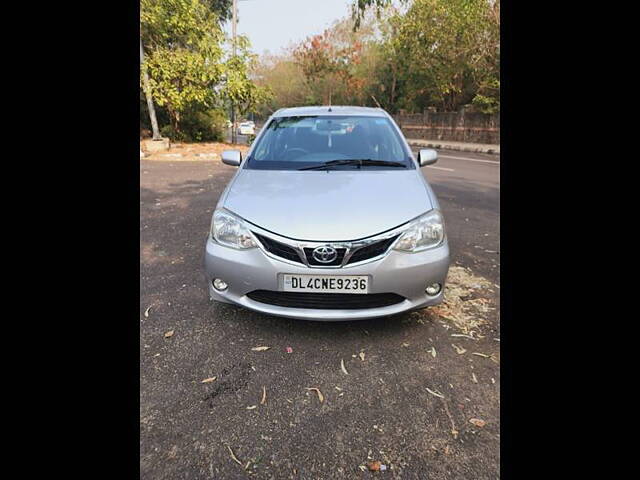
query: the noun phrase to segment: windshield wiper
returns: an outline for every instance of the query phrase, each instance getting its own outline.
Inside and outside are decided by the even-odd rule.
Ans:
[[[405,164],[400,162],[389,161],[368,159],[347,159],[343,160],[334,160],[325,162],[322,164],[299,168],[298,170],[307,170],[328,168],[332,166],[349,165],[358,165],[359,169],[362,166],[379,166],[398,167],[407,168]]]

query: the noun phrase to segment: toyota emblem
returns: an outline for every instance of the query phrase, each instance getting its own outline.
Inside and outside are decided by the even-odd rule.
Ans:
[[[320,263],[330,263],[334,261],[337,257],[337,253],[336,249],[330,246],[321,246],[314,249],[312,253],[313,258]]]

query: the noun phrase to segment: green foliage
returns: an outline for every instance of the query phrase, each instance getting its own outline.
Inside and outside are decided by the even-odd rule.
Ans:
[[[380,0],[353,0],[353,17],[338,22],[330,29],[301,43],[285,56],[263,58],[257,70],[262,85],[272,86],[275,97],[261,109],[269,110],[286,106],[326,103],[359,105],[380,106],[392,112],[400,110],[419,112],[430,106],[442,111],[455,111],[471,102],[480,111],[490,113],[499,112],[499,96],[500,58],[499,53],[500,5],[499,0]]]
[[[494,8],[488,0],[415,0],[405,15],[395,20],[398,26],[394,39],[400,56],[412,60],[404,63],[403,73],[406,81],[406,103],[421,107],[426,102],[445,110],[454,110],[470,101],[476,94],[482,84],[492,81],[499,71],[499,13],[495,14]]]
[[[211,10],[217,14],[221,22],[223,22],[232,19],[232,8],[233,0],[208,0],[207,3],[210,6]]]
[[[152,52],[147,60],[147,64],[150,77],[150,84],[154,99],[159,106],[166,106],[171,115],[178,121],[181,113],[188,108],[211,107],[215,98],[213,89],[221,79],[222,73],[221,65],[211,64],[208,59],[199,52],[195,52],[184,49],[173,50],[164,48],[160,48]]]
[[[173,129],[179,133],[181,117],[188,110],[204,110],[214,107],[214,87],[219,83],[223,73],[222,62],[223,52],[221,44],[223,36],[215,14],[200,0],[141,0],[141,35],[147,46],[147,56],[144,67],[149,73],[152,96],[157,105],[165,107],[169,114]]]
[[[220,25],[230,14],[231,0],[141,0],[141,37],[146,52],[143,68],[148,72],[151,95],[159,111],[158,118],[165,111],[171,124],[162,130],[172,138],[193,141],[218,139],[222,136],[218,131],[221,112],[226,111],[232,101],[237,104],[241,113],[256,111],[256,104],[267,102],[269,95],[268,88],[257,86],[247,73],[256,60],[249,52],[249,40],[241,36],[239,40],[239,54],[234,57],[229,55],[230,44],[225,52],[225,37]]]
[[[253,67],[253,75],[259,85],[269,88],[270,94],[267,100],[258,104],[257,113],[263,118],[281,108],[294,105],[308,105],[314,103],[310,96],[309,88],[305,80],[305,76],[300,67],[293,59],[286,55],[282,56],[266,55]]]
[[[368,102],[371,77],[371,42],[374,32],[372,26],[368,25],[357,32],[353,31],[350,21],[344,20],[336,23],[331,29],[326,30],[323,34],[310,37],[293,50],[292,56],[294,61],[304,76],[308,98],[312,103],[333,104],[363,104]]]
[[[190,142],[219,142],[224,140],[226,116],[225,112],[215,109],[205,111],[193,110],[186,112],[181,119],[179,131],[172,125],[166,125],[161,130],[162,135],[170,138],[175,141]]]
[[[201,51],[205,54],[209,53],[208,48],[217,46],[222,39],[222,32],[218,23],[218,16],[207,5],[203,0],[140,0],[141,12],[140,10],[141,33],[143,43],[146,49],[154,49],[158,47],[173,48],[186,48]]]
[[[335,97],[341,95],[340,86],[347,86],[352,79],[351,67],[357,60],[357,49],[350,46],[343,48],[336,44],[331,37],[331,32],[327,31],[322,35],[316,35],[301,45],[294,53],[295,60],[302,70],[311,91],[317,94],[321,103],[325,104],[336,103],[342,103]]]
[[[486,84],[482,85],[479,91],[473,99],[472,104],[478,111],[489,114],[498,113],[500,109],[500,83],[498,79],[493,78],[493,79],[488,80]]]
[[[260,104],[263,104],[269,100],[272,94],[271,90],[267,87],[257,85],[250,77],[249,71],[255,68],[257,56],[249,51],[250,46],[248,38],[244,36],[237,36],[237,53],[235,57],[230,56],[224,65],[225,75],[225,79],[223,83],[221,92],[226,99],[237,106],[240,114],[244,115],[248,113],[255,112]]]

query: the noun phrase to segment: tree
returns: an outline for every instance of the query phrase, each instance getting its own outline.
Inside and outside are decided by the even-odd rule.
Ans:
[[[286,53],[276,56],[265,54],[258,63],[255,73],[260,84],[269,86],[273,92],[270,103],[260,106],[264,114],[286,106],[320,104],[340,104],[377,105],[378,101],[372,97],[380,93],[378,74],[382,69],[379,65],[383,60],[380,54],[378,35],[379,26],[373,15],[367,15],[360,29],[354,32],[352,19],[346,18],[336,22],[333,26],[321,34],[310,37],[290,49]]]
[[[353,29],[356,30],[360,27],[368,8],[375,7],[376,14],[379,18],[381,12],[392,4],[392,0],[353,0],[351,9],[352,11],[352,18],[354,21]],[[403,3],[407,3],[408,0],[399,0]]]
[[[220,81],[222,77],[222,64],[212,64],[209,59],[199,53],[183,49],[174,50],[163,48],[154,50],[147,63],[151,78],[150,83],[154,98],[158,104],[167,108],[172,124],[176,131],[180,132],[180,122],[182,113],[189,109],[205,109],[213,107],[215,101],[214,88]]]
[[[341,42],[336,30],[332,29],[308,39],[297,48],[293,53],[294,58],[304,73],[306,80],[312,91],[323,104],[348,103],[349,99],[358,98],[362,88],[362,79],[354,75],[354,66],[359,64],[363,46],[360,42]]]
[[[250,112],[255,112],[259,105],[267,102],[271,95],[271,90],[267,87],[263,87],[256,84],[250,77],[250,71],[255,69],[257,56],[249,51],[250,43],[246,36],[240,35],[236,37],[236,55],[228,58],[224,66],[225,70],[224,80],[222,83],[221,90],[223,97],[238,108],[241,114],[246,114]]]
[[[232,14],[233,0],[208,0],[207,4],[208,3],[212,11],[217,14],[220,22],[223,23],[231,19],[232,18]]]
[[[167,109],[174,129],[179,133],[181,116],[188,109],[202,109],[211,108],[214,103],[214,88],[219,82],[223,74],[222,62],[223,52],[222,48],[223,34],[218,22],[218,18],[201,0],[141,0],[141,33],[143,41],[150,49],[144,66],[149,72],[149,82],[151,93],[157,104]]]
[[[426,107],[435,107],[442,111],[453,111],[471,103],[482,112],[491,113],[499,111],[500,10],[498,0],[399,0],[398,8],[386,0],[358,0],[352,4],[360,16],[358,29],[354,30],[354,17],[341,20],[320,35],[307,38],[288,53],[277,57],[264,57],[259,68],[260,84],[272,86],[276,98],[265,109],[287,106],[326,103],[380,106],[393,113],[401,109],[421,113]]]
[[[299,64],[294,61],[292,53],[289,52],[281,55],[273,55],[267,54],[261,57],[253,67],[252,73],[257,83],[270,89],[271,94],[268,99],[258,105],[258,113],[262,116],[267,116],[279,109],[294,105],[307,105],[311,96],[311,93],[304,74]]]
[[[255,84],[249,74],[256,57],[249,52],[249,41],[244,37],[240,38],[240,54],[233,57],[225,52],[225,36],[220,24],[229,16],[231,0],[141,0],[141,40],[144,45],[146,56],[142,71],[149,75],[147,88],[156,104],[167,113],[171,124],[171,136],[184,139],[201,139],[213,130],[211,122],[222,123],[222,113],[231,101],[238,103],[242,112],[254,111],[257,104],[266,101],[268,90]],[[143,74],[140,80],[144,88],[145,79]],[[184,125],[191,131],[183,132]]]
[[[405,63],[404,74],[406,78],[406,102],[418,108],[433,104],[446,111],[452,111],[472,101],[482,87],[486,93],[491,93],[491,87],[499,77],[499,3],[488,0],[415,0],[405,15],[398,19],[397,35],[394,41],[398,46],[398,55],[409,60]]]

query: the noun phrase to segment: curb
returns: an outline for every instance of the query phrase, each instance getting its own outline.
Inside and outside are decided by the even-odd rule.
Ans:
[[[433,141],[416,141],[408,140],[409,146],[422,147],[426,147],[438,149],[479,153],[484,153],[500,155],[500,145],[484,145],[462,144],[464,145]]]

